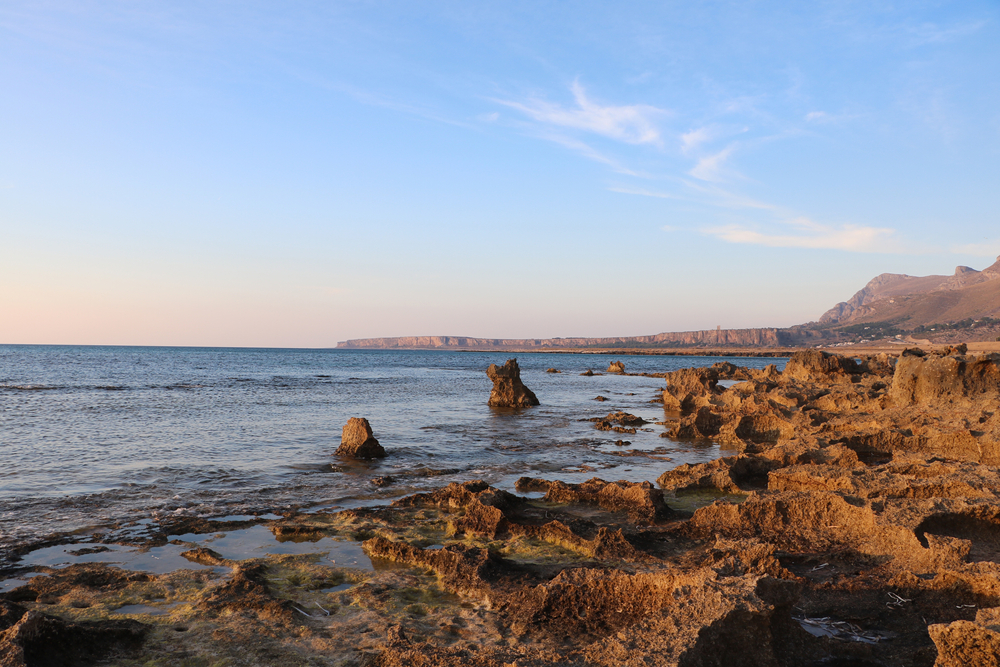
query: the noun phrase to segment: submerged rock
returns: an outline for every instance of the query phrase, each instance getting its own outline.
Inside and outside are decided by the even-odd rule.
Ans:
[[[494,407],[523,407],[539,405],[539,401],[533,392],[524,385],[520,378],[520,371],[516,359],[510,359],[501,367],[491,363],[486,372],[488,376],[494,383],[488,405]]]
[[[348,456],[360,459],[382,458],[386,456],[386,452],[375,437],[367,418],[350,418],[347,424],[343,427],[341,444],[335,454],[342,456]]]
[[[637,432],[636,427],[650,423],[645,420],[629,413],[619,411],[614,413],[610,413],[605,417],[592,418],[590,421],[595,422],[595,426],[598,430],[634,434]]]

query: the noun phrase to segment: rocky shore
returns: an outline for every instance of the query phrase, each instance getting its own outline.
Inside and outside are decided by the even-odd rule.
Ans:
[[[915,350],[854,358],[812,350],[796,352],[784,369],[753,370],[726,363],[663,374],[664,435],[679,440],[720,442],[729,454],[713,462],[668,469],[653,484],[593,479],[581,485],[525,476],[511,494],[476,479],[401,498],[386,506],[286,516],[263,523],[279,541],[309,542],[331,538],[361,545],[373,568],[346,567],[308,554],[232,560],[204,547],[183,552],[190,566],[159,575],[96,564],[12,569],[2,574],[25,582],[0,594],[0,665],[114,664],[119,665],[475,665],[502,667],[540,665],[912,666],[997,665],[1000,643],[1000,355],[972,355],[962,346],[933,353]],[[163,528],[145,547],[162,547],[175,535],[229,530],[254,524],[190,520]],[[626,433],[645,421],[618,411],[594,422],[598,430]]]

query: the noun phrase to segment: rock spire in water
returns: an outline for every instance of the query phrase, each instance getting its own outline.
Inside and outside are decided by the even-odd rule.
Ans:
[[[533,392],[524,385],[520,378],[520,372],[516,359],[510,359],[501,367],[491,363],[486,372],[494,384],[488,404],[493,407],[523,407],[539,405],[539,401]]]
[[[335,454],[361,459],[382,458],[386,456],[386,452],[379,442],[373,435],[372,429],[367,419],[354,417],[349,419],[342,432],[342,442]]]

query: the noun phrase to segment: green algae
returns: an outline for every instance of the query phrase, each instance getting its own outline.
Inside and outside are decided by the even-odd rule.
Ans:
[[[683,512],[692,512],[718,501],[740,504],[747,498],[749,494],[725,492],[717,489],[692,489],[665,495],[665,501],[671,509]]]

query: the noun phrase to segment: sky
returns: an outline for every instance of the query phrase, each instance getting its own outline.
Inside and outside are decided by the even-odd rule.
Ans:
[[[951,274],[959,264],[985,269],[1000,253],[1000,4],[993,0],[954,2],[641,2],[252,2],[41,1],[4,0],[0,5],[0,343],[331,347],[349,338],[415,335],[502,337],[615,336],[702,329],[786,326],[812,321],[880,273]]]

